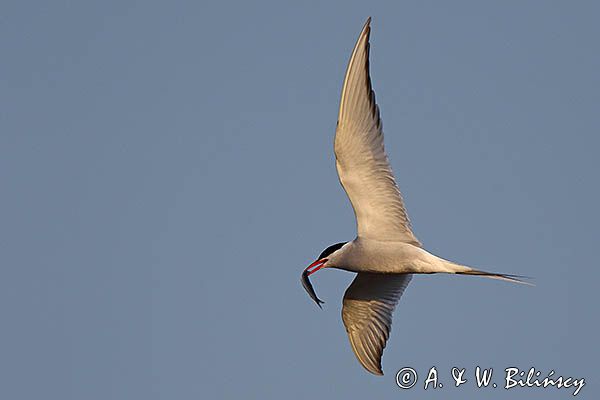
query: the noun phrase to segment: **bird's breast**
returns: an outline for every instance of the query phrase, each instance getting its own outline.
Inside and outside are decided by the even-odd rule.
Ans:
[[[355,272],[392,273],[411,273],[426,272],[427,266],[430,262],[427,258],[428,253],[422,249],[407,243],[399,242],[387,242],[367,240],[360,238],[348,244],[332,262],[333,267],[350,271]]]

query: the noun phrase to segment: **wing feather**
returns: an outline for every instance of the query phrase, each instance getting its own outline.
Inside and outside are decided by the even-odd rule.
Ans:
[[[351,346],[359,362],[370,372],[377,375],[383,375],[381,367],[381,357],[390,333],[393,312],[398,301],[412,278],[412,274],[385,274],[359,273],[345,292],[342,310],[342,318],[347,331]]]
[[[343,85],[334,146],[336,158],[336,166],[339,178],[352,204],[357,222],[358,236],[378,240],[401,241],[420,246],[419,242],[412,232],[409,219],[398,187],[395,181],[384,147],[382,125],[369,74],[369,51],[370,17],[363,28],[353,51],[347,70]]]

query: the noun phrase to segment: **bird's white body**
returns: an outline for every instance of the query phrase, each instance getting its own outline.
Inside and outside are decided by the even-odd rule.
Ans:
[[[353,351],[360,362],[370,373],[382,375],[381,356],[390,332],[393,310],[414,274],[449,273],[480,275],[498,279],[519,282],[514,276],[484,272],[445,260],[426,251],[413,233],[400,191],[397,185],[384,148],[382,125],[369,74],[369,51],[370,17],[360,34],[350,59],[343,85],[334,146],[337,170],[340,181],[352,204],[357,222],[357,239],[344,244],[339,243],[326,249],[317,260],[304,271],[301,282],[315,302],[320,303],[308,279],[309,275],[324,267],[341,269],[358,273],[346,292],[343,300],[342,317]]]
[[[329,257],[325,267],[342,269],[353,272],[390,273],[420,273],[424,274],[433,273],[452,273],[468,271],[470,268],[453,263],[436,256],[417,246],[408,243],[393,241],[382,241],[357,237],[355,240],[347,243]]]

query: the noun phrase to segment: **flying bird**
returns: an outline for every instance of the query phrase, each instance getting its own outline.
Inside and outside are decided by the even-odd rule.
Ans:
[[[328,247],[303,271],[301,281],[311,298],[321,307],[322,301],[318,298],[308,277],[323,268],[335,268],[358,273],[343,296],[342,317],[352,349],[358,360],[367,371],[382,376],[381,357],[390,333],[393,312],[395,307],[414,274],[442,273],[483,276],[512,282],[525,283],[521,276],[486,272],[452,262],[434,255],[425,250],[413,233],[400,191],[397,185],[384,148],[382,125],[369,74],[369,51],[370,17],[364,25],[352,52],[343,83],[334,146],[338,177],[354,209],[357,227],[357,236],[353,241],[337,243]]]

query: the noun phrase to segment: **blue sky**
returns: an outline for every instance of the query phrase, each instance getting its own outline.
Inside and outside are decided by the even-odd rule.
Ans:
[[[567,398],[571,389],[476,389],[472,382],[453,389],[449,373],[452,366],[494,368],[498,384],[504,369],[512,366],[586,379],[580,397],[591,398],[600,394],[596,375],[597,345],[599,187],[600,69],[598,6],[595,2],[296,2],[193,2],[189,1],[5,2],[0,13],[0,186],[1,317],[0,354],[1,398],[19,399],[364,398],[465,398]],[[342,80],[352,46],[367,15],[372,17],[371,73],[384,124],[387,150],[417,236],[432,253],[482,269],[533,276],[535,288],[470,277],[415,276],[396,310],[392,334],[383,358],[384,377],[369,376],[353,357],[340,317],[341,297],[353,275],[342,271],[320,271],[312,280],[326,307],[319,311],[300,286],[300,273],[327,245],[355,238],[353,211],[336,177],[332,145]],[[400,390],[394,382],[395,372],[408,365],[422,375],[435,365],[445,388]]]

